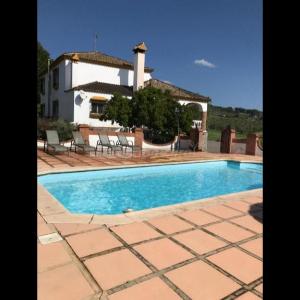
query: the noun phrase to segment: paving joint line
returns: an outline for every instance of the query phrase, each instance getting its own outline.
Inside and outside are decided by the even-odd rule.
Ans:
[[[65,243],[65,247],[67,247],[68,251],[66,252],[70,252],[72,254],[71,259],[73,255],[76,260],[77,260],[76,264],[80,265],[80,268],[78,265],[77,268],[78,268],[80,272],[89,284],[94,292],[95,294],[100,293],[101,293],[100,299],[104,291],[98,283],[97,281],[89,270],[85,265],[85,264],[81,262],[80,258],[73,249],[63,235],[62,238]],[[95,290],[95,285],[97,288],[97,290]],[[85,273],[82,272],[84,271]]]
[[[164,237],[155,238],[155,240],[157,240],[163,238],[168,238],[170,239],[177,235],[189,232],[196,230],[201,230],[210,235],[226,243],[227,245],[223,247],[214,250],[211,252],[216,252],[214,253],[208,254],[210,253],[205,253],[206,256],[215,254],[228,249],[235,247],[249,255],[250,255],[262,261],[262,258],[251,252],[243,248],[239,247],[239,245],[259,238],[262,237],[262,234],[258,233],[250,237],[234,243],[227,240],[209,231],[205,228],[205,226],[212,225],[211,223],[202,225],[198,225],[193,223],[194,222],[188,222],[195,227],[189,229],[170,234],[166,234],[147,221],[142,221],[161,234],[165,235],[164,236]],[[213,224],[223,223],[222,222],[224,221],[219,221],[213,222]],[[149,240],[139,243],[140,244],[148,242]],[[218,250],[221,249],[220,251]]]
[[[240,215],[231,217],[230,218],[226,218],[218,217],[217,215],[210,213],[212,212],[205,211],[205,207],[203,210],[205,213],[209,213],[211,215],[215,217],[217,217],[222,220],[218,222],[217,221],[213,224],[206,224],[201,226],[205,227],[209,227],[208,226],[224,222],[226,222],[246,230],[252,233],[256,234],[258,233],[250,229],[239,224],[233,222],[232,220],[247,216],[252,216],[248,213],[244,213]],[[198,226],[197,224],[194,225]]]
[[[159,278],[163,281],[174,291],[184,300],[194,300],[186,294],[187,293],[181,292],[183,291],[168,278],[165,275],[165,273],[159,276]]]
[[[176,240],[171,236],[167,237],[167,238],[175,243],[187,251],[191,254],[198,260],[205,262],[215,269],[222,273],[233,280],[237,283],[242,286],[246,286],[246,284],[220,267],[214,264],[208,260],[206,258],[214,254],[221,252],[225,250],[224,248],[229,249],[234,247],[235,243],[230,242],[224,239],[222,239],[223,241],[227,243],[227,245],[221,248],[212,250],[212,251],[202,254],[201,255],[196,252],[183,244]],[[158,232],[162,232],[161,231],[151,224],[146,221],[144,222],[148,224],[152,227],[152,228]],[[174,269],[178,269],[177,264],[175,264],[174,266],[173,264]],[[185,265],[190,263],[190,262],[185,264]],[[184,261],[187,262],[188,260]],[[247,240],[249,239],[244,239]]]
[[[228,205],[227,206],[227,202],[224,202],[222,205],[226,207],[234,210],[238,212],[242,212],[245,213],[245,212],[236,208],[232,207]],[[241,199],[237,200],[232,200],[232,202],[236,202],[241,201],[243,200]],[[263,210],[260,208],[258,208],[253,211],[254,212],[258,210]],[[249,204],[251,203],[246,203]]]
[[[88,224],[92,224],[91,223],[94,218],[95,214],[92,214],[92,216],[89,222],[88,223]]]
[[[174,233],[169,235],[164,235],[146,240],[141,241],[134,243],[127,243],[129,246],[133,248],[134,247],[142,244],[146,244],[150,242],[159,240],[167,238],[167,237],[176,235],[182,233],[193,231],[195,230],[194,228],[190,228],[181,232]],[[116,247],[98,252],[79,258],[82,260],[80,261],[85,261],[87,260],[95,257],[104,255],[115,252],[120,250],[127,249],[126,246],[123,245],[123,246]],[[72,236],[74,235],[92,231],[99,229],[100,228],[96,228],[94,229],[88,230],[83,232],[66,235],[64,236],[67,237]],[[113,227],[108,227],[111,228]]]
[[[241,288],[226,296],[221,299],[222,300],[231,300],[235,299],[240,296],[247,292],[249,290],[247,290],[243,287],[241,287]]]
[[[95,228],[88,229],[77,232],[75,232],[67,234],[62,234],[61,232],[56,226],[58,224],[65,224],[63,223],[50,223],[56,227],[56,230],[60,233],[60,235],[65,237],[65,238],[73,236],[80,234],[87,233],[93,231],[98,230],[103,228],[103,225],[99,225],[99,227]],[[72,224],[71,222],[70,224]]]
[[[140,260],[151,270],[153,278],[155,276],[160,276],[158,275],[163,273],[158,269],[145,258],[137,251],[130,245],[124,240],[115,233],[109,228],[107,228],[108,231],[124,245],[127,250],[128,250]],[[122,290],[128,287],[127,286],[128,282],[124,284],[106,291],[109,295],[117,291],[115,289]],[[186,300],[190,300],[190,299],[182,290],[178,289],[178,288],[174,290],[173,287],[171,287],[173,291],[181,297],[184,295]],[[138,278],[134,280],[136,283]],[[147,276],[145,280],[149,279]],[[166,283],[163,279],[165,278],[160,278]]]
[[[196,257],[201,257],[205,258],[221,252],[228,249],[233,248],[237,248],[241,250],[247,254],[253,257],[262,261],[262,259],[256,255],[250,252],[245,249],[240,249],[239,245],[258,238],[262,236],[262,234],[257,234],[253,236],[237,242],[233,243],[225,239],[206,231],[207,230],[202,230],[205,232],[213,236],[226,243],[226,244],[228,244],[223,247],[216,249],[200,255],[196,252],[191,249],[178,241],[174,238],[178,233],[175,236],[174,234],[166,236],[168,238],[189,252]],[[161,232],[161,231],[151,224],[146,221],[144,222],[146,223],[159,232]],[[202,226],[195,225],[195,229],[201,230],[206,228],[201,228]],[[188,230],[191,231],[193,230]]]

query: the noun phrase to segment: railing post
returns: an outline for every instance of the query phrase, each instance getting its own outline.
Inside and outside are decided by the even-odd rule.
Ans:
[[[143,130],[142,128],[135,128],[134,132],[135,136],[135,143],[134,141],[135,146],[138,146],[142,148],[144,139],[144,135]]]
[[[89,141],[89,139],[90,129],[88,124],[79,124],[78,129],[79,127],[79,131],[82,135],[84,141],[85,140]]]
[[[236,136],[236,132],[235,129],[231,129],[229,125],[228,127],[223,130],[221,134],[220,152],[223,153],[231,153],[231,148],[233,140]]]
[[[246,150],[246,154],[251,155],[255,155],[256,153],[256,148],[258,139],[258,135],[255,133],[251,133],[253,134],[248,134],[247,139]]]

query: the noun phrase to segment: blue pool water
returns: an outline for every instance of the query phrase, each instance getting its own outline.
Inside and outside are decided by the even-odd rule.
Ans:
[[[262,187],[262,164],[250,163],[242,163],[227,161],[196,163],[156,166],[82,172],[54,174],[39,176],[37,181],[43,186],[72,213],[111,214],[118,214],[129,208],[140,210],[173,204],[231,193],[254,189]]]

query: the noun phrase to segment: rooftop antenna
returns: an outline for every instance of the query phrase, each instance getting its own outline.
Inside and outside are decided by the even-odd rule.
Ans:
[[[98,33],[95,33],[94,44],[94,52],[96,52],[96,44],[98,37]]]

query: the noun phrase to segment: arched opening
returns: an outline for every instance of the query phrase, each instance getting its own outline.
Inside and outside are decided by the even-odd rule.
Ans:
[[[203,111],[202,107],[200,103],[188,103],[187,106],[192,108],[193,116],[193,122],[192,127],[195,128],[197,128],[195,127],[201,128],[203,117]]]

